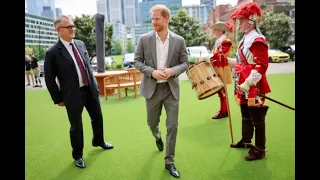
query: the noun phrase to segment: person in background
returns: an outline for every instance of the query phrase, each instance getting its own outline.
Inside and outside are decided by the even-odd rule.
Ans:
[[[228,22],[220,22],[220,21],[210,26],[216,39],[216,41],[212,51],[213,55],[210,59],[211,62],[215,70],[216,70],[224,84],[226,87],[228,84],[232,84],[232,72],[229,66],[228,65],[227,57],[230,57],[231,53],[232,45],[232,41],[227,37],[227,33],[229,33],[233,31],[233,24],[232,24]],[[214,119],[219,119],[223,118],[228,117],[227,101],[226,92],[226,88],[222,88],[218,93],[220,101],[220,110],[211,118]]]
[[[31,68],[34,75],[35,83],[36,83],[34,87],[42,87],[40,77],[40,66],[39,61],[35,56],[33,52],[32,51],[29,55],[31,58]]]
[[[31,77],[32,85],[33,86],[35,85],[35,81],[33,73],[31,69],[31,57],[29,55],[25,55],[25,72],[27,79],[28,84],[25,86],[30,86],[30,79]]]

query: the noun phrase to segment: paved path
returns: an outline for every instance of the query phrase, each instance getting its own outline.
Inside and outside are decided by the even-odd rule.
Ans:
[[[290,62],[292,61],[285,63],[269,63],[269,67],[267,71],[267,74],[279,74],[290,73],[294,73],[295,71],[295,62]],[[26,89],[30,89],[35,90],[42,89],[46,89],[45,80],[44,82],[44,77],[40,77],[42,84],[43,87],[41,88],[37,87],[35,88],[31,86],[26,86],[25,90]],[[188,80],[186,73],[182,73],[179,77],[180,80]],[[27,81],[25,77],[25,81],[27,85]]]

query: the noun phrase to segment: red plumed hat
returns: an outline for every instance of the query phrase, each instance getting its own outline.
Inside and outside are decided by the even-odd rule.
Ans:
[[[260,19],[262,12],[261,8],[255,3],[253,2],[248,2],[238,6],[238,7],[231,15],[231,19],[235,21],[237,17],[238,18],[249,19],[254,21],[256,22],[260,22]]]

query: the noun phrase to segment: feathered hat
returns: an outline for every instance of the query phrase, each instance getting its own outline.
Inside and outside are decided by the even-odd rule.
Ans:
[[[254,21],[255,23],[259,23],[261,21],[260,16],[261,18],[262,11],[261,9],[256,3],[252,2],[248,2],[239,6],[231,15],[231,19],[234,21],[238,18],[248,19]]]
[[[228,22],[223,22],[219,21],[216,23],[211,25],[210,28],[211,29],[217,29],[222,30],[226,32],[232,32],[233,30],[233,24]]]
[[[258,26],[258,22],[259,24],[261,20],[262,11],[261,9],[256,3],[252,2],[247,2],[239,6],[238,7],[231,15],[231,19],[235,22],[237,18],[245,19],[249,19],[250,20],[246,29],[245,32],[254,24],[255,24],[255,28],[260,35],[261,33],[261,32]]]

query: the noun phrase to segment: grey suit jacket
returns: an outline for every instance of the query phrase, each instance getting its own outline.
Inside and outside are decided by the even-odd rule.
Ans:
[[[152,71],[157,68],[156,40],[156,34],[155,30],[140,36],[138,42],[134,58],[134,66],[144,74],[142,80],[140,88],[140,94],[144,96],[145,98],[150,99],[155,91],[157,80],[152,77]],[[168,56],[166,64],[166,68],[172,68],[174,72],[174,76],[168,79],[168,83],[175,99],[179,100],[180,95],[179,90],[179,81],[178,76],[185,71],[186,71],[189,65],[188,57],[185,44],[184,38],[174,33],[169,31],[169,47]]]

